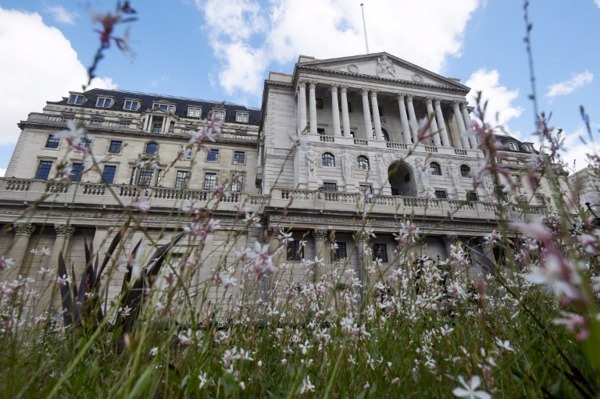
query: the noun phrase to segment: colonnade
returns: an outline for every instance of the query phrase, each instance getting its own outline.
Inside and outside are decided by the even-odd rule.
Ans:
[[[413,94],[404,92],[395,93],[398,107],[403,140],[406,144],[423,142],[423,136],[431,136],[434,146],[452,147],[462,149],[477,149],[477,143],[474,137],[467,137],[464,132],[472,125],[466,101],[456,101],[446,100],[435,97],[418,97]],[[298,84],[297,97],[297,126],[299,132],[307,131],[313,134],[318,133],[317,106],[317,100],[316,96],[317,82],[301,80]],[[350,137],[350,121],[348,103],[348,94],[349,86],[333,83],[327,85],[331,94],[332,114],[331,119],[334,137]],[[366,139],[384,140],[381,119],[379,113],[379,102],[378,98],[379,90],[368,88],[360,88],[362,101],[363,123]],[[428,132],[419,132],[419,126],[415,111],[414,101],[424,101],[428,114],[432,117]],[[446,125],[444,112],[442,107],[443,103],[451,105],[460,137],[453,140]],[[307,106],[307,87],[308,89],[308,109]]]

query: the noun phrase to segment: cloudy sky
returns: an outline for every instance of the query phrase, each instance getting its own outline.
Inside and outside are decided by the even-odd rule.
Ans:
[[[131,25],[130,38],[134,56],[125,56],[114,48],[100,64],[94,86],[232,102],[259,107],[264,77],[270,70],[290,72],[300,53],[324,59],[366,53],[360,0],[191,0],[151,1],[132,0],[139,19]],[[523,2],[519,0],[363,0],[370,53],[384,51],[441,74],[458,78],[474,90],[482,90],[489,103],[489,114],[518,138],[533,141],[534,117],[530,95],[532,91],[524,42]],[[92,10],[107,12],[112,1],[1,0],[0,9],[0,175],[6,169],[19,133],[17,123],[27,118],[28,112],[40,112],[47,100],[58,100],[72,90],[79,90],[86,77],[86,67],[91,63],[98,41],[90,15]],[[585,105],[596,131],[600,120],[600,40],[600,0],[530,0],[530,18],[533,24],[532,44],[539,110],[552,114],[551,125],[564,129],[568,151],[564,157],[579,168],[585,166],[585,152],[592,147],[581,144],[579,137],[584,131],[579,112],[579,105]]]

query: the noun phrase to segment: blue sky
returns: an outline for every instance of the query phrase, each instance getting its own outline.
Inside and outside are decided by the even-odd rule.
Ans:
[[[357,55],[365,52],[360,1],[338,0],[204,0],[133,1],[139,20],[131,24],[131,44],[136,56],[127,58],[114,47],[98,67],[98,86],[238,103],[256,107],[260,105],[262,83],[269,70],[291,72],[299,53],[324,58]],[[524,42],[523,2],[519,0],[423,0],[419,2],[390,0],[363,0],[371,52],[385,51],[444,75],[460,78],[462,82],[484,92],[489,101],[490,113],[514,135],[525,141],[536,141],[530,136],[534,128],[530,82]],[[113,1],[0,0],[0,174],[7,167],[19,130],[16,124],[31,112],[41,112],[46,100],[57,100],[80,87],[99,41],[90,17],[90,8],[105,13],[114,7]],[[552,125],[565,129],[567,151],[563,156],[571,163],[577,158],[577,169],[586,165],[584,155],[592,147],[582,145],[578,138],[584,132],[578,106],[585,105],[595,129],[600,118],[599,86],[600,72],[600,0],[530,0],[530,18],[533,24],[532,41],[540,111],[552,112]]]

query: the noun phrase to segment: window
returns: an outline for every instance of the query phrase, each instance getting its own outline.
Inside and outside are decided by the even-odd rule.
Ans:
[[[214,120],[219,120],[224,121],[225,119],[226,114],[225,110],[213,110],[212,112]]]
[[[323,99],[321,98],[316,98],[316,109],[324,109]]]
[[[325,129],[323,128],[317,128],[317,133],[321,135],[325,135]]]
[[[81,137],[80,140],[80,144],[83,148],[90,149],[92,145],[92,139],[91,139],[87,137]]]
[[[373,245],[372,252],[372,258],[374,261],[378,259],[383,263],[387,263],[388,262],[388,258],[387,247],[385,243],[378,243]]]
[[[45,145],[45,148],[49,148],[54,149],[58,148],[60,144],[60,139],[55,137],[53,134],[49,134]]]
[[[388,142],[390,141],[389,134],[385,129],[382,129],[382,134],[384,141]]]
[[[445,199],[447,198],[447,194],[445,190],[435,190],[434,192],[435,198],[440,199]]]
[[[202,108],[198,107],[188,107],[187,114],[188,117],[196,118],[200,118],[202,114]]]
[[[136,100],[125,100],[123,108],[125,110],[133,111],[137,111],[140,107],[140,102]]]
[[[103,169],[102,178],[102,182],[108,184],[112,184],[114,181],[115,176],[116,172],[116,166],[114,165],[105,165]]]
[[[188,175],[188,171],[180,170],[179,169],[176,173],[175,188],[181,189],[186,187]]]
[[[114,154],[120,153],[122,146],[122,141],[118,140],[111,140],[109,145],[108,152]]]
[[[543,206],[547,205],[546,204],[546,201],[544,196],[542,195],[536,195],[536,200],[538,205]]]
[[[519,147],[517,143],[513,141],[510,141],[506,143],[507,148],[510,150],[515,151],[519,151]]]
[[[324,191],[332,192],[336,192],[337,190],[337,183],[333,182],[324,182],[323,185]]]
[[[336,195],[337,189],[337,183],[333,182],[324,182],[323,185],[323,189],[325,192],[325,200],[333,201],[337,200],[337,193]]]
[[[360,170],[369,170],[369,159],[365,156],[361,155],[357,157],[357,168]]]
[[[249,113],[245,112],[237,112],[236,115],[236,122],[243,123],[248,123],[249,121]]]
[[[466,196],[467,201],[479,201],[478,195],[476,191],[467,191]]]
[[[219,149],[209,149],[207,155],[206,161],[211,162],[218,162],[219,160]]]
[[[336,241],[333,247],[333,260],[336,261],[342,260],[347,258],[347,251],[346,242],[340,242]]]
[[[233,164],[245,164],[245,152],[243,151],[234,151],[233,158]]]
[[[83,103],[84,97],[83,95],[79,94],[72,94],[69,96],[68,103],[70,105],[80,105]]]
[[[158,150],[158,143],[153,141],[146,143],[145,153],[150,155],[154,155],[157,154]]]
[[[84,167],[83,163],[75,163],[75,161],[72,165],[70,176],[71,181],[76,182],[80,182],[84,168]]]
[[[145,187],[150,186],[152,183],[152,179],[154,175],[154,169],[150,168],[144,168],[139,170],[138,185]]]
[[[244,179],[244,174],[240,173],[233,173],[231,179],[231,191],[234,192],[241,192],[243,191]]]
[[[152,109],[158,109],[162,110],[166,112],[173,113],[175,112],[175,105],[163,103],[153,103],[153,105]]]
[[[433,175],[437,175],[442,176],[441,167],[437,162],[431,162],[430,165],[430,174]]]
[[[460,172],[462,177],[469,178],[471,175],[471,170],[469,166],[464,164],[460,166]]]
[[[335,158],[333,154],[329,153],[324,153],[322,156],[322,166],[329,167],[335,167]]]
[[[49,176],[52,166],[53,162],[51,161],[40,161],[36,172],[35,179],[48,180]]]
[[[193,154],[193,147],[190,145],[185,145],[187,146],[182,146],[180,151],[181,155],[181,160],[185,161],[189,161],[192,160]]]
[[[287,260],[292,261],[301,261],[304,257],[304,248],[300,243],[298,240],[293,240],[295,241],[287,242]]]
[[[105,108],[110,108],[112,105],[113,101],[111,98],[105,97],[99,97],[97,98],[96,107]]]
[[[216,183],[217,175],[215,172],[205,172],[204,179],[204,187],[203,185],[204,190],[211,190],[211,191],[216,187]]]

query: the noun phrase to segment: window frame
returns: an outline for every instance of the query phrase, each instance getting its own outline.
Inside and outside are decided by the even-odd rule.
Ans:
[[[85,99],[85,96],[82,94],[77,93],[74,93],[70,94],[68,99],[67,102],[68,105],[82,105]]]
[[[49,180],[50,173],[51,173],[54,161],[46,159],[42,159],[38,161],[38,165],[36,169],[36,173],[34,179],[47,181],[48,180]]]
[[[138,100],[126,99],[125,101],[124,99],[123,110],[131,111],[134,112],[140,109],[141,105],[140,101]],[[129,102],[129,107],[128,105]]]
[[[288,261],[302,261],[304,258],[304,246],[301,245],[299,240],[295,240],[286,242],[286,256]]]
[[[448,197],[446,189],[434,189],[434,195],[435,199],[448,199]]]
[[[332,252],[332,257],[333,261],[342,261],[348,259],[347,248],[347,243],[344,241],[335,241],[335,248]]]
[[[218,173],[216,172],[210,171],[206,171],[205,173],[204,171],[203,186],[203,190],[212,191],[213,191],[217,184]]]
[[[175,105],[163,102],[153,102],[152,108],[153,110],[158,109],[159,109],[168,113],[175,113],[176,109]]]
[[[54,136],[56,135],[52,134],[49,134],[46,141],[44,148],[49,149],[58,149],[60,146],[61,139],[59,138],[55,138]],[[51,146],[50,144],[51,142],[52,144]],[[55,146],[52,145],[54,145],[55,143]]]
[[[235,119],[237,123],[249,123],[249,112],[243,111],[237,111],[236,114],[236,119]]]
[[[113,184],[114,182],[115,176],[116,178],[117,165],[104,165],[101,177],[101,182],[107,184]],[[111,176],[111,177],[110,181],[107,181],[106,176]],[[109,174],[108,172],[109,170],[113,171]]]
[[[378,259],[380,259],[382,263],[388,263],[389,261],[388,253],[387,248],[387,244],[385,243],[374,243],[372,246],[372,260],[375,261]],[[381,255],[383,256],[378,256]]]
[[[437,162],[434,161],[429,164],[430,175],[435,176],[442,176],[442,174],[441,165]]]
[[[159,143],[155,141],[147,141],[144,148],[144,153],[148,155],[157,155],[159,150]],[[152,146],[150,145],[155,146],[155,150],[153,152],[149,152],[148,149],[149,146]]]
[[[247,152],[243,151],[234,150],[232,158],[232,164],[241,165],[245,165],[246,163],[246,153]],[[241,154],[242,160],[240,163],[239,159],[238,155],[240,155]]]
[[[71,181],[74,182],[79,182],[81,181],[84,169],[84,164],[81,162],[73,162],[72,164],[71,171],[69,175]]]
[[[479,197],[477,191],[473,190],[471,190],[466,192],[466,200],[470,202],[477,202],[479,201]]]
[[[110,140],[109,143],[108,147],[107,152],[111,154],[120,154],[123,146],[123,141],[121,140]],[[114,152],[113,143],[119,143],[118,146],[118,150]]]
[[[242,193],[244,189],[245,178],[245,174],[242,172],[232,172],[231,175],[231,192],[238,193]],[[238,178],[234,179],[234,177],[236,174]]]
[[[460,169],[461,177],[466,178],[470,178],[471,176],[471,167],[465,164],[461,164],[460,167]]]
[[[98,96],[97,98],[96,105],[94,105],[98,108],[103,108],[107,109],[112,107],[114,104],[114,99],[110,97],[106,96]]]
[[[194,106],[188,106],[186,115],[187,115],[188,118],[201,118],[202,116],[202,107]]]
[[[177,189],[182,189],[187,188],[187,184],[189,176],[189,170],[176,170],[176,173],[174,187]]]
[[[213,109],[212,111],[211,109],[212,117],[215,120],[219,119],[220,121],[224,122],[226,117],[226,111],[223,109]],[[222,115],[220,118],[219,115]]]
[[[322,154],[321,159],[321,166],[326,167],[335,167],[335,155],[330,152],[326,152]]]
[[[208,149],[206,157],[206,162],[217,163],[220,161],[220,149],[214,148],[210,148],[212,149]],[[212,158],[213,158],[212,154],[216,154],[216,155],[213,160]]]
[[[357,169],[359,170],[366,171],[370,170],[370,162],[368,157],[364,155],[358,155],[356,159],[357,165]],[[366,164],[366,167],[362,167],[365,166]]]

